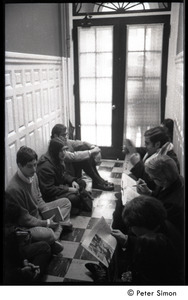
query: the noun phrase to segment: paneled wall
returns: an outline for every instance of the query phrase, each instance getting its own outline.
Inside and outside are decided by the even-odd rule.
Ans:
[[[5,186],[17,169],[16,162],[16,154],[21,145],[26,145],[36,150],[39,157],[42,153],[46,152],[51,130],[54,125],[62,122],[67,126],[67,99],[65,90],[63,91],[65,80],[62,74],[66,74],[66,68],[67,62],[58,57],[38,55],[6,52],[5,63],[5,154]]]

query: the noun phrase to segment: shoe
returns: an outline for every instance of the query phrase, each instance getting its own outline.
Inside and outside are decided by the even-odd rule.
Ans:
[[[105,183],[93,183],[93,187],[94,189],[98,189],[106,191],[113,191],[114,190],[114,186],[109,185]]]
[[[103,267],[97,264],[93,263],[86,263],[85,266],[92,274],[92,276],[95,282],[106,282],[107,280],[107,270]]]
[[[106,180],[105,179],[104,183],[110,186],[113,186],[114,188],[114,183],[109,182]]]
[[[96,272],[101,270],[101,268],[98,264],[92,263],[86,263],[85,266],[91,273],[96,273]]]
[[[117,199],[118,200],[122,199],[121,198],[121,192],[117,192],[116,194],[115,192],[115,196]]]
[[[64,247],[63,246],[59,241],[55,241],[51,246],[52,254],[56,255],[63,251]]]

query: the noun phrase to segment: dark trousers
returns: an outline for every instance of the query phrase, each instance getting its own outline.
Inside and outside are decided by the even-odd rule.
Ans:
[[[7,284],[40,284],[42,277],[45,273],[47,267],[51,257],[51,248],[49,244],[43,241],[39,242],[31,243],[30,244],[19,246],[14,243],[10,245],[6,245],[5,251],[4,274],[4,283]],[[40,274],[36,278],[32,279],[31,277],[20,271],[23,266],[23,260],[26,259],[31,263],[35,265],[40,267]]]
[[[51,257],[51,248],[49,244],[43,241],[41,241],[39,242],[32,243],[23,247],[21,251],[21,256],[22,254],[23,259],[29,259],[27,260],[35,265],[40,267],[40,279],[44,274],[48,264]]]
[[[92,179],[93,183],[98,183],[102,184],[104,183],[104,179],[100,176],[98,171],[96,167],[96,164],[93,158],[91,157],[92,158],[79,162],[74,162],[73,165],[75,172],[75,176],[79,178],[80,178],[82,174],[81,175],[82,170]]]
[[[127,234],[127,230],[124,223],[123,222],[122,216],[122,212],[124,208],[123,204],[122,203],[121,193],[117,193],[116,196],[118,199],[116,201],[116,206],[114,211],[113,214],[112,228],[114,229],[118,229],[124,233],[125,234]]]

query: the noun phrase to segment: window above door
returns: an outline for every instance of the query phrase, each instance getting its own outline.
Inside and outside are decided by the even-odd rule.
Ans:
[[[171,3],[169,2],[105,2],[97,2],[93,3],[73,3],[73,16],[76,16],[88,14],[96,15],[113,14],[125,14],[133,12],[139,13],[146,12],[171,11]]]

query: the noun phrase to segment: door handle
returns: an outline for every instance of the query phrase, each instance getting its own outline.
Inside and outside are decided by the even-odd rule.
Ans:
[[[116,109],[116,105],[112,105],[112,110],[115,110]]]

